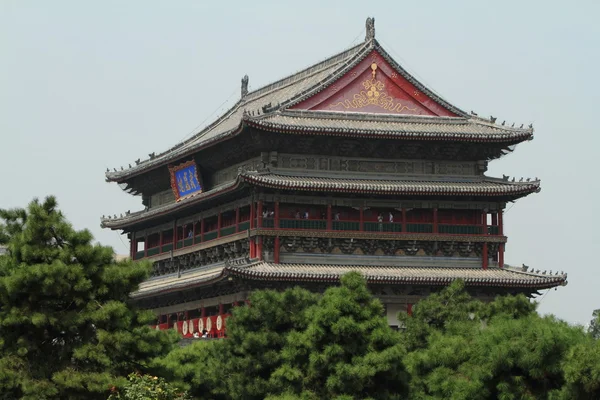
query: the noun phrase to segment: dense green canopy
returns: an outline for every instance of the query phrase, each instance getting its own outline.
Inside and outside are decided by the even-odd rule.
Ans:
[[[92,236],[87,230],[75,231],[58,209],[54,198],[50,197],[43,202],[33,201],[26,209],[0,210],[0,241],[8,246],[8,254],[0,258],[0,397],[10,399],[29,399],[106,398],[109,386],[123,381],[126,375],[136,369],[144,370],[150,359],[170,351],[173,341],[169,335],[149,329],[148,323],[155,318],[151,313],[138,311],[127,304],[128,296],[148,275],[149,267],[148,263],[115,262],[112,249],[98,245],[92,245]]]

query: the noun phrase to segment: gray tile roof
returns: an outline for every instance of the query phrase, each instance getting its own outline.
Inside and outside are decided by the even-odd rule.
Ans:
[[[508,195],[519,196],[539,191],[540,187],[540,181],[520,182],[512,182],[486,177],[467,178],[461,177],[448,177],[444,179],[400,179],[394,180],[360,179],[329,177],[317,177],[286,175],[250,171],[242,174],[243,179],[256,185],[277,188],[287,188],[297,190],[307,190],[338,191],[358,193],[384,193],[408,195],[484,195],[488,196],[499,195]]]
[[[288,175],[251,171],[241,171],[236,180],[224,184],[207,191],[182,200],[178,202],[168,204],[145,211],[141,211],[114,218],[106,217],[101,218],[101,226],[105,228],[120,229],[137,222],[153,218],[168,213],[177,208],[189,206],[238,188],[244,182],[257,186],[308,191],[322,191],[376,194],[417,195],[428,196],[442,195],[447,196],[509,196],[517,198],[540,190],[540,181],[536,180],[528,182],[511,182],[483,176],[470,178],[464,177],[449,177],[433,179],[389,179],[385,180],[377,179],[358,179],[335,177],[319,177]]]
[[[252,126],[272,131],[285,132],[298,132],[323,133],[345,135],[354,135],[358,134],[379,137],[404,138],[418,140],[453,140],[498,142],[519,142],[531,138],[534,130],[499,126],[478,118],[439,117],[398,115],[330,112],[294,110],[285,110],[254,119],[250,119],[246,122]]]
[[[410,267],[395,266],[391,267],[366,265],[326,265],[304,264],[280,264],[261,262],[245,267],[228,267],[228,274],[256,280],[324,281],[323,280],[337,281],[342,275],[351,271],[358,271],[366,278],[369,283],[386,283],[440,285],[449,285],[453,280],[462,279],[469,286],[527,287],[541,289],[553,287],[566,284],[567,275],[549,275],[532,273],[509,267],[501,268],[491,267],[487,269],[470,268]]]
[[[423,85],[392,59],[376,40],[372,39],[349,49],[288,77],[247,94],[222,116],[191,138],[162,153],[122,171],[106,172],[107,181],[120,181],[187,156],[203,148],[241,132],[245,124],[260,126],[270,129],[275,129],[287,127],[320,133],[339,132],[348,129],[350,134],[374,133],[385,134],[393,133],[398,137],[425,138],[430,137],[445,140],[454,140],[483,139],[489,136],[490,140],[525,140],[532,137],[532,129],[509,128],[494,124],[487,120],[469,115],[446,101]],[[297,113],[288,108],[328,87],[368,55],[373,50],[377,50],[399,73],[419,90],[458,116],[455,123],[451,118],[442,118],[438,124],[431,119],[414,120],[401,116],[394,116],[345,113],[308,113],[301,119]],[[366,118],[362,123],[359,118]]]
[[[141,284],[139,290],[131,296],[137,298],[195,287],[209,285],[229,277],[236,277],[242,279],[299,282],[305,281],[326,282],[338,282],[342,275],[352,271],[360,272],[370,284],[400,284],[445,286],[457,279],[463,279],[468,286],[513,287],[524,287],[534,289],[546,289],[567,284],[567,274],[551,275],[529,272],[525,272],[521,269],[507,266],[503,268],[491,267],[487,269],[476,268],[436,267],[419,267],[360,265],[289,264],[278,264],[266,262],[256,262],[247,266],[237,267],[232,266],[190,271],[179,278],[174,275],[149,280]]]

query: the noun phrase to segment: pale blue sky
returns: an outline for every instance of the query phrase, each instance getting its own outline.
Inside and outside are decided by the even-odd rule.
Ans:
[[[518,146],[515,153],[491,164],[488,174],[542,178],[542,192],[518,201],[506,214],[507,262],[517,265],[524,263],[540,270],[563,270],[569,272],[569,286],[547,292],[539,309],[574,323],[588,323],[593,308],[600,308],[599,267],[595,252],[599,237],[597,160],[599,87],[600,1],[377,1],[262,1],[51,1],[0,0],[0,167],[3,184],[0,190],[0,207],[23,206],[35,196],[56,195],[66,215],[77,228],[89,228],[100,242],[113,246],[118,253],[127,253],[127,246],[117,233],[99,228],[99,216],[140,209],[140,199],[122,193],[117,185],[104,183],[104,170],[126,164],[153,151],[163,151],[207,123],[238,98],[240,77],[249,74],[251,90],[294,72],[364,39],[365,17],[376,17],[376,37],[396,60],[442,96],[459,107],[519,124],[534,122],[535,140]]]

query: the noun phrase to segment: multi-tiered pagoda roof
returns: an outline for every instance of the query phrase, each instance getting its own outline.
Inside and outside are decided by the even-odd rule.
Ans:
[[[567,283],[565,274],[552,275],[504,265],[504,246],[507,240],[502,231],[502,211],[507,203],[540,190],[540,180],[486,177],[487,163],[514,150],[516,144],[533,139],[533,126],[512,126],[466,112],[440,97],[400,66],[375,39],[373,20],[368,20],[366,41],[283,79],[253,91],[248,91],[248,77],[243,78],[240,100],[222,116],[189,139],[164,152],[153,153],[128,168],[106,172],[106,181],[119,183],[126,192],[143,195],[144,210],[101,219],[103,227],[129,232],[133,241],[145,236],[146,250],[131,249],[133,258],[148,257],[160,266],[155,278],[143,284],[134,298],[169,297],[168,304],[177,303],[172,293],[184,293],[182,300],[204,295],[201,288],[224,286],[233,280],[255,288],[257,282],[305,282],[332,283],[349,270],[360,270],[371,285],[392,285],[408,287],[443,286],[460,277],[471,287],[494,287],[499,292],[513,290],[529,293]],[[194,166],[197,179],[189,175],[191,187],[202,186],[202,190],[186,192],[176,185],[174,171]],[[148,252],[149,235],[160,235],[160,240]],[[305,207],[307,211],[306,222],[296,220]],[[222,222],[235,211],[231,226]],[[347,222],[331,215],[345,212]],[[206,234],[213,217],[216,229]],[[390,216],[384,227],[383,212]],[[285,256],[279,261],[280,247]],[[411,210],[422,210],[410,217]]]

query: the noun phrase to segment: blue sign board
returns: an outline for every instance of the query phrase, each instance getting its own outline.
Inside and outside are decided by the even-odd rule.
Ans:
[[[194,161],[190,161],[175,167],[170,167],[171,177],[171,184],[177,200],[202,191],[202,187],[199,181],[197,173],[197,167]]]

